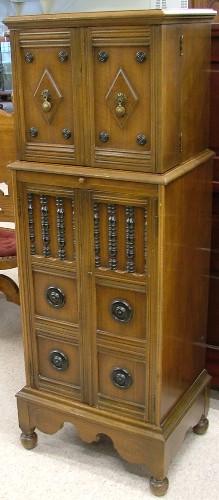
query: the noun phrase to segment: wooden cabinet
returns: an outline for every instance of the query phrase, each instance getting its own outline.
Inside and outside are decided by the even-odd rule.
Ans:
[[[77,426],[80,437],[89,443],[101,434],[109,435],[118,451],[128,461],[145,464],[152,476],[150,484],[155,495],[163,495],[168,487],[167,470],[190,425],[199,433],[206,431],[210,377],[204,368],[207,315],[212,165],[212,153],[208,149],[208,109],[211,11],[172,13],[153,11],[86,14],[60,15],[7,19],[11,36],[17,130],[18,161],[12,165],[16,203],[20,281],[27,385],[17,395],[22,444],[29,449],[36,445],[35,427],[47,433],[56,432],[67,420]]]

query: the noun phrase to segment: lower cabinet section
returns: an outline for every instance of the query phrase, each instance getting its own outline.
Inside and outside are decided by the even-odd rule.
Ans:
[[[164,494],[168,486],[167,470],[189,427],[195,427],[195,432],[204,433],[208,425],[207,419],[210,378],[204,368],[206,325],[207,320],[206,301],[208,291],[207,272],[209,261],[210,229],[208,222],[211,205],[210,189],[211,167],[211,153],[206,153],[189,168],[180,170],[152,184],[148,173],[143,183],[125,175],[119,180],[104,178],[94,179],[86,173],[84,178],[74,175],[56,174],[51,166],[51,172],[43,173],[31,172],[31,182],[26,167],[15,172],[20,214],[17,218],[21,290],[27,373],[27,384],[18,394],[19,422],[24,446],[32,448],[36,443],[35,427],[47,433],[54,433],[67,421],[76,425],[80,436],[88,442],[98,439],[100,433],[109,435],[121,456],[132,462],[145,464],[152,475],[151,488],[155,494]]]

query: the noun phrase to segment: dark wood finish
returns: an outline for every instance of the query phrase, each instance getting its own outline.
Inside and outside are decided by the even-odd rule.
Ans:
[[[26,376],[26,386],[17,394],[19,421],[24,447],[31,448],[36,445],[35,428],[54,434],[67,420],[77,426],[79,436],[87,442],[96,441],[100,434],[108,434],[122,457],[132,463],[144,463],[152,475],[151,490],[158,496],[165,493],[168,486],[167,473],[169,465],[179,448],[189,427],[195,427],[208,414],[210,377],[204,367],[207,315],[212,167],[212,154],[207,145],[211,12],[175,14],[159,11],[126,13],[58,15],[7,19],[11,35],[17,137],[18,161],[12,164],[16,204]],[[60,137],[67,105],[66,125],[73,133],[68,144]],[[140,63],[135,60],[136,51],[146,53],[146,60]],[[148,137],[145,145],[136,143],[136,134]],[[41,130],[35,139],[28,136],[31,127]],[[60,62],[58,53],[68,51],[68,61]],[[109,54],[105,63],[98,59],[100,51]],[[51,97],[41,98],[42,89],[49,90]],[[32,62],[25,61],[25,55],[31,53],[34,57]],[[122,103],[117,100],[120,93],[127,97]],[[105,131],[102,142],[98,136]]]
[[[218,137],[219,125],[219,98],[218,94],[219,82],[219,24],[212,24],[212,30],[211,69],[211,90],[210,113],[210,147],[214,150],[216,155],[214,161],[213,190],[212,213],[211,253],[210,274],[209,296],[208,319],[207,339],[206,366],[212,377],[212,387],[219,389],[219,332],[218,328],[219,322],[219,141]]]
[[[212,8],[217,12],[213,20],[211,35],[211,62],[210,115],[210,147],[216,154],[214,161],[214,171],[212,189],[213,194],[212,209],[212,229],[211,252],[210,277],[209,292],[208,317],[207,333],[206,368],[212,377],[212,387],[219,390],[219,332],[218,328],[219,320],[219,245],[218,237],[219,231],[219,145],[218,137],[219,125],[219,95],[218,95],[219,81],[219,4],[218,0],[211,2],[208,0],[189,0],[189,8]]]

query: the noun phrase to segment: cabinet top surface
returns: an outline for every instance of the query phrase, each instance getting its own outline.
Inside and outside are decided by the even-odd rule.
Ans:
[[[10,16],[2,21],[10,28],[15,29],[27,28],[29,27],[39,29],[45,27],[49,24],[53,27],[70,27],[91,26],[102,25],[100,26],[115,25],[122,25],[127,24],[131,25],[158,24],[167,24],[187,22],[195,22],[199,21],[204,22],[208,22],[212,21],[216,14],[216,11],[209,9],[165,9],[167,10],[157,9],[155,10],[152,9],[148,10],[130,10],[112,11],[86,12],[51,14],[16,16]]]

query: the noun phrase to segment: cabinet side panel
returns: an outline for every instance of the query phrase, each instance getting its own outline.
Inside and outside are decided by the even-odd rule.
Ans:
[[[180,112],[179,107],[181,87],[181,68],[180,45],[180,25],[167,25],[154,30],[154,39],[155,49],[153,53],[154,61],[153,61],[155,70],[153,76],[155,82],[158,77],[156,101],[156,116],[152,115],[152,120],[154,120],[156,128],[156,165],[155,170],[159,172],[164,172],[180,163],[181,158],[179,141],[180,135]]]
[[[181,98],[182,148],[182,161],[185,161],[207,149],[209,144],[209,100],[210,78],[210,26],[198,23],[191,26],[184,24],[182,27],[183,45],[181,89],[182,89]]]
[[[207,319],[208,287],[209,275],[211,194],[212,169],[211,162],[201,165],[194,170],[176,180],[166,187],[164,219],[164,237],[163,285],[164,289],[162,311],[163,347],[162,360],[161,418],[163,419],[205,367],[205,346]]]

